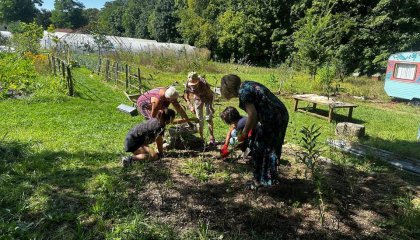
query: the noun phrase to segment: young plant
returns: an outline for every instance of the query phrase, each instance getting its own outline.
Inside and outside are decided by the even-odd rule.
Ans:
[[[298,160],[302,162],[306,166],[305,173],[305,178],[308,179],[308,173],[310,173],[312,182],[316,188],[316,192],[318,197],[317,201],[319,210],[321,225],[324,226],[325,214],[325,208],[323,198],[322,186],[322,182],[323,174],[322,169],[319,165],[319,161],[321,153],[321,149],[318,143],[318,139],[321,134],[320,127],[316,127],[314,123],[309,127],[304,126],[300,132],[303,136],[301,138],[301,145],[303,148],[298,157]]]
[[[318,139],[321,134],[320,127],[316,127],[314,123],[310,128],[305,126],[301,129],[300,133],[303,135],[300,140],[303,151],[299,152],[298,160],[303,163],[306,167],[305,172],[305,178],[308,179],[308,173],[310,173],[313,179],[315,178],[317,173],[319,169],[318,165],[319,159],[321,152],[320,148],[318,144]]]

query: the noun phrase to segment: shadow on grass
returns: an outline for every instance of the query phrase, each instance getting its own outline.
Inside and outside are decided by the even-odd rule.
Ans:
[[[338,113],[336,109],[334,112],[334,114],[332,120],[332,121],[337,122],[350,122],[358,124],[362,124],[367,123],[363,120],[354,118],[354,115],[350,120],[348,117],[348,111],[346,108],[345,110],[341,109],[340,110]],[[308,112],[314,114],[319,115],[318,117],[324,118],[328,118],[329,114],[328,110],[318,108],[314,109],[311,107],[307,107],[303,108],[300,108],[300,109]],[[355,107],[353,111],[357,111],[357,107],[356,109]],[[305,112],[301,112],[304,114],[305,114]]]
[[[245,191],[242,180],[212,181],[201,183],[189,177],[178,175],[176,162],[182,159],[165,159],[161,161],[141,162],[126,170],[119,167],[109,167],[103,165],[120,158],[118,154],[106,152],[87,152],[45,151],[30,154],[31,144],[11,142],[0,144],[0,159],[12,156],[14,161],[1,161],[1,168],[4,174],[0,179],[2,184],[0,204],[0,217],[5,220],[0,226],[2,235],[14,238],[105,238],[119,221],[132,218],[137,214],[149,215],[172,226],[178,231],[187,228],[195,229],[200,222],[206,223],[211,233],[218,237],[224,235],[226,239],[339,239],[381,238],[392,234],[393,228],[376,228],[375,232],[368,232],[358,218],[363,217],[363,211],[370,211],[386,219],[397,215],[396,209],[391,200],[404,195],[404,182],[396,176],[386,172],[370,174],[351,167],[332,166],[326,169],[325,180],[325,201],[328,206],[328,217],[324,228],[319,226],[314,189],[310,181],[292,178],[286,174],[282,177],[279,185],[258,191]],[[241,174],[252,169],[247,166],[230,164],[232,174]],[[131,231],[129,226],[120,231]],[[229,163],[219,162],[226,167]],[[310,204],[314,207],[302,207]]]
[[[420,141],[412,141],[396,139],[394,140],[388,140],[376,137],[369,136],[363,139],[362,138],[362,143],[365,143],[377,148],[386,150],[394,153],[398,156],[402,158],[416,158],[412,160],[418,163],[416,164],[420,164]],[[413,137],[418,133],[413,132]]]
[[[0,195],[4,196],[0,200],[0,233],[3,237],[28,239],[32,238],[55,239],[74,238],[83,238],[87,236],[95,236],[95,238],[103,238],[107,231],[100,231],[103,227],[103,222],[117,216],[129,217],[141,212],[139,208],[130,204],[127,191],[130,186],[124,183],[121,179],[139,181],[139,179],[124,172],[119,166],[115,167],[103,166],[111,161],[119,159],[119,154],[106,152],[82,152],[50,151],[31,152],[32,143],[10,142],[2,141],[0,145],[0,168],[2,172],[0,176],[1,187]]]

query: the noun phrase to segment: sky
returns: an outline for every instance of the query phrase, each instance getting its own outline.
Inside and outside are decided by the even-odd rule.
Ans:
[[[77,0],[80,2],[84,4],[85,8],[96,8],[100,9],[104,6],[105,2],[109,2],[113,0]],[[54,0],[43,0],[43,4],[40,8],[44,9],[51,10],[54,8]]]

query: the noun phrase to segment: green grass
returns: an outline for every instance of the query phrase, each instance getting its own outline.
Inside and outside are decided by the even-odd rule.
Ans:
[[[129,104],[121,89],[110,83],[105,83],[87,69],[74,69],[76,97],[68,97],[55,78],[48,76],[37,79],[44,86],[29,97],[21,100],[11,99],[0,102],[0,236],[12,239],[101,239],[105,238],[114,239],[206,239],[221,236],[208,229],[207,223],[203,223],[183,236],[178,236],[179,230],[148,217],[144,208],[137,204],[138,200],[135,193],[141,192],[147,183],[147,178],[142,175],[151,172],[170,188],[172,179],[166,169],[150,169],[147,163],[138,164],[128,171],[121,169],[118,159],[125,154],[123,150],[123,140],[128,130],[142,119],[138,117],[131,117],[116,110],[116,106],[121,103]],[[359,105],[354,114],[354,118],[366,126],[368,138],[362,140],[367,144],[393,151],[408,156],[420,158],[418,143],[415,139],[420,109],[402,104],[390,105],[351,100]],[[219,73],[204,73],[210,82],[214,84],[225,73],[236,73],[245,79],[253,79],[268,85],[273,89],[277,88],[271,76],[281,76],[280,69],[270,69],[214,63],[217,67]],[[286,141],[297,143],[298,139],[297,134],[302,127],[314,123],[321,128],[322,133],[321,138],[322,142],[334,135],[335,126],[324,120],[302,113],[292,112],[293,100],[287,95],[280,96],[290,111],[290,121]],[[211,179],[222,179],[225,183],[230,181],[230,171],[216,171],[211,163],[191,161],[186,162],[181,171],[205,182]],[[168,85],[176,81],[180,83],[186,80],[187,72],[165,72],[151,68],[143,68],[144,74],[152,74],[154,80],[145,81],[149,87]],[[311,92],[311,86],[308,75],[298,73],[295,77],[286,81],[282,93]],[[215,121],[215,138],[222,140],[226,134],[227,126],[216,116]],[[226,105],[238,106],[237,99],[227,102],[221,101],[215,106],[217,115]],[[408,227],[412,227],[413,218],[405,213],[409,222]],[[400,199],[400,203],[411,212],[410,206]],[[367,167],[371,172],[379,169]],[[348,85],[357,90],[356,86]],[[183,87],[178,85],[179,91]]]

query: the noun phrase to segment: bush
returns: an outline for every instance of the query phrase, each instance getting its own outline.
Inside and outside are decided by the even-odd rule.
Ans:
[[[18,53],[23,54],[27,52],[30,52],[35,54],[39,52],[40,48],[41,48],[40,41],[43,36],[43,31],[42,26],[40,26],[35,23],[30,23],[28,24],[21,22],[11,28],[13,34],[12,39],[12,43]]]
[[[17,56],[16,54],[12,54],[0,53],[0,98],[13,97],[24,94],[27,94],[31,92],[35,89],[35,80],[37,76],[33,63],[30,59]]]

